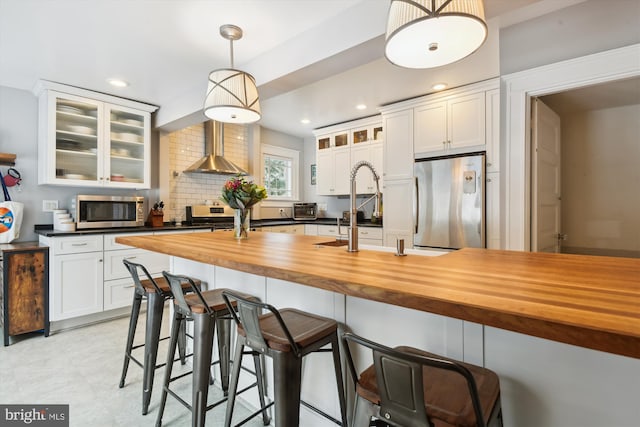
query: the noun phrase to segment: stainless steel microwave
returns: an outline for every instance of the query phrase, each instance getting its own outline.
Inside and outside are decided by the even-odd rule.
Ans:
[[[317,217],[317,203],[293,203],[293,220],[315,220]]]
[[[77,229],[96,228],[129,227],[144,226],[144,221],[145,210],[144,203],[144,197],[138,196],[115,196],[93,195],[78,195],[76,198],[76,215]]]

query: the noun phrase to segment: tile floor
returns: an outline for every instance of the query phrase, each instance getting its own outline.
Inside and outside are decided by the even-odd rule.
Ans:
[[[154,386],[149,413],[145,416],[141,415],[142,385],[142,369],[131,362],[124,388],[118,389],[121,372],[129,317],[56,333],[44,338],[40,332],[13,337],[11,346],[0,348],[0,404],[70,404],[70,427],[154,426],[158,412],[164,368],[156,370]],[[163,418],[163,427],[191,426],[191,416],[187,409],[169,395]],[[226,405],[222,404],[207,413],[206,426],[223,426]],[[191,402],[191,376],[172,383],[172,389],[177,390],[186,401]],[[213,385],[209,394],[209,403],[214,402],[223,393]],[[168,339],[161,343],[158,355],[159,362],[165,360]],[[234,419],[241,420],[249,411],[237,404]],[[141,323],[137,330],[136,343],[141,342],[144,335],[144,323]],[[169,316],[166,312],[163,321],[163,336],[167,336]],[[245,426],[262,426],[261,418],[256,417]],[[174,366],[174,374],[184,368],[177,362]],[[139,322],[144,322],[145,314],[141,313]],[[142,354],[143,348],[136,351]]]

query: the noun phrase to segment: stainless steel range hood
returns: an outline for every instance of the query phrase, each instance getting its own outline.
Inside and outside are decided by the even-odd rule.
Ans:
[[[190,173],[203,173],[233,175],[249,175],[246,171],[224,158],[224,123],[211,120],[204,123],[205,156],[193,164],[183,172]]]

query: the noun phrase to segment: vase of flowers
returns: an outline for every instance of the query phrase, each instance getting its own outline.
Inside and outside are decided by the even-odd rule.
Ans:
[[[221,199],[235,210],[234,219],[234,237],[240,239],[244,239],[248,238],[249,220],[249,209],[254,205],[267,197],[267,193],[264,187],[257,185],[241,176],[230,178],[223,186]]]

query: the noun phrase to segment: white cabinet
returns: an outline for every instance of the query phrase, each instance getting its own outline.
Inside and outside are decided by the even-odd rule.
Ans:
[[[50,321],[57,321],[100,312],[103,310],[103,241],[101,235],[92,235],[88,236],[77,236],[54,238],[40,237],[40,242],[50,247]]]
[[[410,109],[382,115],[385,130],[384,157],[384,161],[383,176],[386,183],[388,180],[405,179],[410,179],[413,175],[413,165],[414,161],[413,146],[413,110]]]
[[[117,237],[132,236],[130,235],[140,236],[161,233],[120,233],[118,234],[108,234],[104,236],[104,280],[103,289],[104,311],[129,306],[132,301],[134,284],[129,272],[123,264],[124,259],[144,265],[153,277],[160,277],[164,270],[168,271],[170,267],[170,256],[120,244],[115,241]]]
[[[486,173],[499,172],[500,170],[500,89],[494,89],[486,92]]]
[[[485,143],[485,93],[484,91],[465,95],[455,95],[450,98],[426,103],[414,109],[415,120],[414,151],[416,155],[438,151],[446,151],[454,149],[478,146],[481,150]]]
[[[327,150],[322,150],[317,152],[317,167],[316,171],[317,177],[317,186],[316,191],[318,195],[344,195],[349,194],[350,152],[348,145],[347,147],[332,148]]]
[[[365,160],[371,162],[378,173],[382,174],[382,167],[383,125],[379,117],[358,120],[322,129],[316,132],[316,172],[317,176],[316,193],[320,195],[348,195],[350,191],[350,172],[358,161]],[[375,189],[373,177],[368,174],[362,173],[363,178],[358,176],[357,188],[359,193],[372,193]]]
[[[150,188],[150,161],[151,113],[156,107],[111,96],[49,82],[41,81],[36,90],[39,98],[38,184],[69,185],[91,187],[133,188]]]
[[[295,225],[289,225],[273,226],[261,227],[260,231],[292,234],[305,235],[305,225],[301,224],[297,224]]]
[[[169,256],[116,243],[115,239],[120,236],[135,235],[144,235],[144,233],[124,233],[116,234],[50,237],[40,236],[40,243],[50,246],[50,317],[53,322],[102,312],[130,305],[132,301],[133,291],[132,279],[121,261],[127,259],[143,264],[154,277],[160,277],[163,270],[169,270]]]
[[[384,246],[396,247],[396,239],[405,239],[405,248],[411,248],[413,245],[414,223],[413,212],[413,199],[414,179],[408,179],[406,180],[400,180],[386,181],[384,191],[384,212],[383,216],[384,238]]]
[[[485,188],[486,194],[486,217],[485,221],[486,233],[486,247],[490,249],[501,249],[500,208],[500,173],[488,173],[487,175]]]
[[[351,148],[351,164],[350,171],[359,161],[367,161],[373,166],[380,178],[379,183],[380,191],[382,191],[383,182],[382,178],[383,170],[383,141],[373,142],[360,144]],[[373,194],[376,190],[375,180],[372,173],[368,170],[360,171],[359,169],[356,179],[356,186],[358,194]]]
[[[329,237],[346,239],[348,236],[348,225],[341,225],[340,230],[337,225],[317,225],[317,236],[324,236]]]
[[[318,225],[314,224],[305,224],[304,227],[304,234],[307,235],[317,236],[318,234]]]
[[[382,228],[370,227],[358,227],[358,240],[359,244],[363,245],[378,246],[383,246],[383,232]]]

